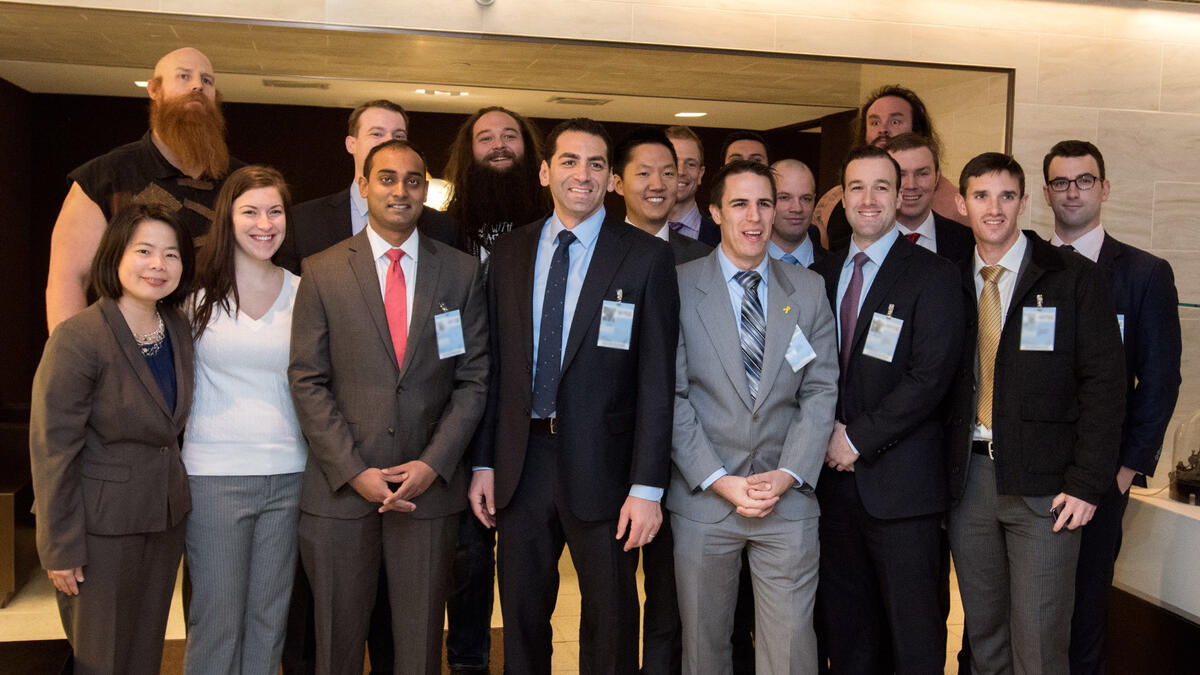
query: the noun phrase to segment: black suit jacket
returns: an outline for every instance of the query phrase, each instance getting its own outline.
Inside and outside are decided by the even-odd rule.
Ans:
[[[864,300],[851,340],[852,350],[840,394],[848,438],[861,454],[853,472],[864,508],[875,518],[902,518],[945,511],[947,500],[941,405],[955,373],[963,339],[963,307],[958,295],[958,271],[951,262],[899,236],[884,260]],[[904,320],[891,363],[862,354],[874,312]],[[812,268],[823,276],[829,301],[837,315],[837,289],[847,250],[843,249],[815,264]]]
[[[289,210],[285,238],[272,261],[297,275],[301,274],[301,263],[304,258],[322,251],[352,236],[351,202],[350,187],[335,193],[298,204]],[[422,235],[460,249],[457,222],[443,212],[424,206],[418,221],[418,227]]]
[[[717,247],[721,240],[721,233],[720,228],[711,217],[706,206],[699,209],[701,217],[700,231],[697,240],[713,248]]]
[[[679,265],[706,256],[712,251],[713,247],[698,240],[694,240],[675,231],[669,231],[669,244],[673,254],[675,264]]]
[[[1057,249],[1027,230],[1028,247],[1001,335],[996,358],[993,397],[993,442],[998,493],[1011,495],[1044,496],[1063,492],[1096,505],[1113,483],[1125,409],[1125,371],[1119,333],[1111,299],[1100,268],[1079,255]],[[962,361],[948,400],[952,407],[947,430],[951,498],[959,499],[963,493],[975,421],[977,345],[977,305],[973,256],[960,264],[962,301],[966,310],[966,331]],[[1023,307],[1037,307],[1040,299],[1042,306],[1056,308],[1054,351],[1021,351],[1020,346]]]
[[[561,455],[557,470],[571,509],[580,520],[595,521],[616,519],[633,483],[665,488],[668,483],[674,401],[675,351],[678,339],[679,299],[672,252],[666,243],[609,215],[602,225],[580,293],[563,356],[556,410]],[[524,464],[532,407],[533,333],[532,300],[537,243],[545,222],[540,219],[499,238],[490,257],[488,288],[492,372],[485,417],[473,451],[473,465],[495,468],[495,506],[506,508],[519,484]],[[597,347],[602,301],[616,300],[618,292],[635,307],[630,350]]]
[[[973,233],[971,229],[955,221],[933,212],[937,253],[953,262],[958,263],[971,257],[974,251],[975,242]]]
[[[1131,468],[1145,475],[1154,475],[1164,436],[1176,404],[1180,385],[1181,335],[1178,311],[1178,297],[1171,266],[1167,261],[1119,241],[1106,234],[1097,261],[1107,279],[1116,313],[1124,316],[1124,348],[1126,372],[1126,407],[1119,454],[1119,465]],[[1138,476],[1137,482],[1144,487],[1146,478]]]

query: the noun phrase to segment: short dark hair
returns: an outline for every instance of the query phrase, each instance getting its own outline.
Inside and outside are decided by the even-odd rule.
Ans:
[[[589,118],[572,118],[561,122],[552,129],[546,139],[546,162],[550,161],[556,153],[556,146],[558,138],[564,133],[571,131],[575,131],[597,136],[605,142],[605,158],[611,170],[613,162],[613,144],[610,136],[602,124]]]
[[[710,189],[710,204],[720,206],[728,177],[739,174],[750,173],[767,178],[771,187],[772,200],[776,198],[777,189],[773,170],[767,165],[748,160],[734,160],[721,168],[718,172]]]
[[[860,109],[858,129],[859,141],[865,143],[866,139],[866,126],[868,109],[879,99],[887,97],[894,97],[902,99],[908,103],[912,110],[912,133],[931,138],[937,140],[937,136],[925,105],[918,95],[913,91],[897,84],[883,86],[873,91]]]
[[[407,149],[412,151],[418,155],[422,161],[423,167],[427,166],[425,158],[421,151],[407,141],[392,139],[373,147],[368,153],[364,161],[363,170],[363,176],[369,179],[374,157],[377,153],[385,150],[396,149]]]
[[[1098,168],[1100,180],[1105,180],[1106,174],[1104,159],[1098,148],[1092,142],[1081,140],[1064,140],[1055,144],[1045,156],[1043,162],[1043,174],[1045,182],[1049,183],[1049,167],[1054,157],[1065,157],[1069,158],[1091,156],[1096,160]]]
[[[621,176],[631,160],[634,150],[641,145],[661,145],[668,149],[674,163],[678,164],[678,158],[674,148],[666,134],[660,128],[651,126],[642,126],[635,129],[628,134],[618,143],[614,152],[613,172]]]
[[[966,196],[968,179],[993,173],[1006,172],[1017,178],[1021,198],[1025,193],[1025,176],[1022,167],[1012,156],[997,152],[985,152],[973,158],[964,166],[959,179],[959,191],[962,196]]]
[[[385,99],[378,99],[359,104],[350,114],[348,120],[348,135],[353,137],[357,136],[359,123],[361,116],[367,109],[374,108],[381,108],[401,115],[404,120],[406,129],[409,124],[409,117],[407,111],[400,105],[392,101]]]
[[[736,130],[731,132],[724,138],[720,153],[721,162],[724,163],[730,146],[737,141],[746,140],[754,141],[760,143],[768,155],[767,160],[769,164],[769,152],[768,145],[764,137],[759,133],[749,130]]]
[[[940,173],[940,149],[936,140],[930,137],[921,135],[912,132],[908,132],[889,139],[884,148],[888,153],[924,148],[929,150],[933,157],[935,170]]]
[[[897,161],[884,149],[868,145],[864,145],[853,149],[846,155],[841,167],[841,184],[844,190],[846,186],[846,170],[850,163],[854,161],[868,159],[884,159],[890,163],[895,169],[896,179],[895,188],[899,190],[901,178],[901,169]]]
[[[139,225],[148,221],[162,222],[171,228],[176,236],[182,269],[178,287],[159,302],[168,307],[178,307],[190,292],[194,273],[194,244],[191,237],[171,211],[157,204],[133,203],[123,208],[114,215],[104,232],[91,265],[90,276],[93,289],[98,297],[116,299],[122,297],[124,290],[120,282],[118,269],[125,252]]]
[[[700,163],[702,167],[704,164],[704,147],[702,142],[698,135],[689,127],[681,125],[674,125],[666,128],[664,132],[668,139],[675,140],[689,140],[694,142],[698,148]]]

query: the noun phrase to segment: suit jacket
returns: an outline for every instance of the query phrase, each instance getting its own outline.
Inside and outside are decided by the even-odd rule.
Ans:
[[[419,459],[434,469],[439,478],[416,500],[415,518],[436,518],[465,509],[467,479],[459,463],[485,407],[488,363],[486,314],[482,276],[476,259],[422,235],[407,342],[403,364],[396,361],[370,243],[366,230],[306,260],[294,307],[289,380],[300,426],[309,444],[309,457],[303,480],[301,507],[306,513],[335,518],[358,518],[374,513],[378,506],[363,499],[347,482],[368,467],[384,468]],[[459,309],[466,353],[439,360],[434,315]]]
[[[739,329],[716,250],[707,257],[678,267],[681,298],[680,329],[676,359],[675,420],[672,438],[672,479],[667,495],[668,510],[691,520],[715,524],[733,511],[734,506],[711,490],[700,490],[701,483],[723,466],[731,475],[744,476],[776,469],[788,469],[810,486],[816,486],[832,424],[836,400],[838,371],[835,325],[818,275],[808,270],[772,259],[768,260],[765,352],[757,399],[751,399],[740,351]],[[818,517],[820,510],[811,490],[787,490],[773,510],[787,520]],[[794,332],[799,327],[816,353],[816,358],[795,372],[784,358]]]
[[[182,315],[175,310],[161,309],[174,354],[177,391],[173,412],[165,400],[114,299],[103,298],[57,327],[49,338],[33,383],[30,429],[30,455],[36,500],[38,552],[45,569],[69,569],[89,563],[85,535],[122,535],[163,531],[180,523],[192,507],[187,479],[180,452],[180,438],[190,410],[193,380],[193,348],[190,329]]]
[[[720,228],[711,217],[708,211],[707,207],[699,209],[701,217],[700,231],[697,240],[713,248],[717,247],[721,240],[721,235]]]
[[[301,261],[308,256],[316,254],[353,235],[352,227],[350,187],[335,193],[298,204],[289,210],[285,238],[272,261],[297,275],[301,275]],[[458,223],[445,213],[429,207],[424,207],[418,221],[418,228],[422,235],[456,248],[459,241]]]
[[[712,251],[713,247],[698,240],[694,240],[675,231],[668,231],[669,242],[674,258],[675,265],[679,265],[703,257]]]
[[[672,254],[667,243],[609,215],[602,224],[579,296],[563,356],[556,408],[561,454],[559,470],[571,511],[584,522],[616,519],[632,484],[666,488],[668,480],[674,370],[671,350],[678,333],[679,300]],[[532,410],[533,335],[532,300],[536,251],[544,221],[538,220],[499,238],[491,255],[488,288],[492,373],[486,416],[475,446],[473,465],[495,468],[495,506],[505,508],[517,489],[524,463]],[[597,347],[602,301],[616,300],[619,289],[625,303],[635,304],[630,350]]]
[[[937,253],[953,262],[957,263],[971,257],[974,251],[975,242],[973,233],[971,229],[955,221],[933,212]]]
[[[1125,326],[1123,338],[1126,370],[1126,405],[1118,463],[1146,475],[1154,475],[1164,436],[1177,402],[1180,383],[1181,338],[1177,292],[1171,267],[1167,261],[1119,241],[1106,234],[1097,261],[1108,280],[1116,314],[1124,316]],[[1137,483],[1144,486],[1145,476],[1138,476]]]
[[[1031,231],[1024,232],[1029,243],[1000,338],[996,358],[993,395],[993,436],[997,489],[1001,495],[1046,496],[1063,492],[1096,505],[1113,483],[1125,409],[1125,372],[1123,360],[1115,357],[1121,350],[1120,336],[1108,289],[1099,267],[1079,255],[1056,249]],[[962,359],[948,401],[951,405],[947,433],[951,497],[958,500],[963,493],[975,421],[977,346],[977,305],[973,256],[959,265],[967,328]],[[1056,308],[1054,351],[1022,351],[1020,347],[1023,307],[1043,306]]]
[[[821,244],[821,238],[820,229],[815,225],[809,225],[808,232],[808,238],[813,247],[814,259],[814,265],[822,261],[829,253]]]
[[[853,473],[864,508],[875,518],[895,519],[941,512],[947,508],[942,402],[955,373],[962,348],[963,310],[958,290],[958,272],[953,263],[899,236],[886,256],[862,304],[851,340],[852,349],[840,394],[847,435],[860,454]],[[888,314],[904,321],[891,363],[862,354],[873,313]],[[823,276],[829,305],[836,315],[838,283],[848,250],[843,248],[812,267]]]

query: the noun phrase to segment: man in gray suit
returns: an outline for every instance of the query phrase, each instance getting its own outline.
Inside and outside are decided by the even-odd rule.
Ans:
[[[681,302],[671,480],[666,501],[675,535],[676,574],[683,629],[684,673],[730,672],[730,634],[743,549],[747,551],[754,583],[757,622],[756,669],[762,673],[815,673],[818,665],[812,615],[818,567],[817,502],[813,493],[833,424],[838,372],[835,327],[821,278],[813,272],[769,258],[766,253],[774,215],[775,184],[766,164],[735,160],[720,170],[712,190],[712,216],[721,228],[721,244],[711,255],[678,267]]]
[[[300,552],[314,595],[317,673],[362,673],[362,657],[381,564],[385,569],[393,619],[394,673],[440,673],[443,612],[460,513],[466,506],[466,476],[459,462],[485,407],[487,368],[487,326],[481,275],[475,258],[420,234],[415,227],[426,195],[425,160],[404,141],[392,140],[378,146],[367,156],[358,189],[368,202],[368,228],[306,261],[294,308],[290,381],[299,421],[310,448],[301,501]]]

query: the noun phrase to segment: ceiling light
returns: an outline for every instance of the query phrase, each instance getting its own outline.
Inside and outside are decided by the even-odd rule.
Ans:
[[[425,94],[427,93],[426,89],[422,88],[420,88],[415,90],[415,93],[421,94]]]
[[[708,114],[705,112],[679,112],[675,114],[675,117],[684,118],[696,118],[705,116]]]
[[[148,85],[148,81],[134,81],[135,86],[142,88],[146,88]]]

